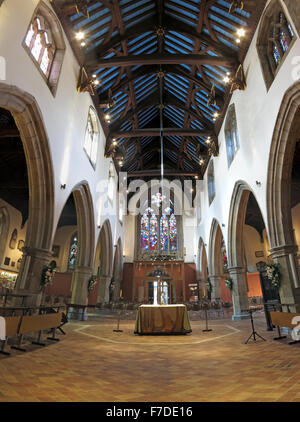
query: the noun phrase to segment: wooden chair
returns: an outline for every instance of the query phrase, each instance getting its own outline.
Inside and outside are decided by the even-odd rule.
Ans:
[[[18,345],[11,346],[11,348],[22,351],[26,351],[27,350],[21,347],[23,338],[24,335],[30,332],[38,331],[38,336],[37,341],[32,341],[32,345],[33,344],[44,346],[47,344],[41,342],[42,330],[52,330],[52,337],[47,337],[47,339],[54,341],[60,341],[55,336],[55,330],[60,326],[62,317],[62,312],[58,312],[51,314],[34,315],[28,316],[23,316],[21,322],[18,333],[19,337]]]
[[[287,337],[283,335],[282,337],[280,328],[282,327],[286,327],[291,329],[295,329],[296,325],[291,323],[294,317],[300,317],[300,314],[295,313],[283,312],[270,312],[271,321],[274,326],[277,326],[278,332],[278,336],[273,339],[276,340],[282,339]],[[289,342],[289,344],[295,344],[300,342],[300,340],[297,340]]]
[[[18,333],[18,329],[20,322],[20,317],[18,316],[14,316],[12,317],[5,317],[6,331],[6,339],[4,340],[0,340],[2,344],[1,346],[0,353],[4,354],[5,355],[10,355],[10,352],[5,351],[5,347],[7,346],[8,338],[16,336]]]

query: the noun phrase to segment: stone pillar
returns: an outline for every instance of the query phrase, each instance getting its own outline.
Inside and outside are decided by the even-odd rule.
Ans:
[[[100,276],[99,279],[99,287],[98,292],[97,303],[108,303],[109,301],[109,287],[111,280],[112,277],[110,276]]]
[[[230,275],[233,281],[233,289],[231,293],[233,301],[233,309],[234,313],[232,317],[233,320],[238,320],[245,319],[249,318],[249,314],[245,310],[249,309],[248,290],[247,276],[245,268],[239,267],[232,267],[228,268]]]
[[[290,307],[290,311],[296,313],[300,312],[300,288],[297,258],[298,245],[282,245],[270,249],[271,255],[274,261],[280,265],[281,281],[281,286],[279,292],[282,304],[293,304]]]
[[[209,275],[209,279],[212,285],[211,300],[217,300],[215,301],[221,300],[221,287],[220,282],[222,277],[218,275]]]
[[[16,293],[29,293],[33,295],[25,299],[25,304],[29,306],[39,306],[41,302],[42,297],[41,282],[41,277],[44,266],[48,265],[51,259],[52,251],[43,249],[24,247],[22,261],[19,273],[17,278],[15,290]]]
[[[73,272],[72,285],[72,296],[71,303],[77,305],[85,305],[86,307],[81,309],[69,307],[68,317],[71,319],[87,320],[88,291],[87,287],[88,285],[88,281],[91,276],[93,272],[93,268],[89,267],[81,266],[77,266]]]

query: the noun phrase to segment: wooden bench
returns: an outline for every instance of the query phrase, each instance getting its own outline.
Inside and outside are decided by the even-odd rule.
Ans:
[[[41,342],[42,331],[52,329],[52,337],[47,337],[47,339],[54,341],[60,341],[55,336],[55,330],[60,326],[62,317],[62,312],[56,312],[58,313],[27,316],[23,316],[18,330],[19,340],[17,346],[11,346],[11,348],[23,351],[27,350],[21,347],[24,334],[37,331],[38,335],[37,341],[32,341],[32,344],[36,344],[38,345],[45,346],[45,343]]]
[[[11,317],[5,317],[6,333],[6,339],[2,341],[3,340],[0,340],[2,343],[0,351],[0,353],[7,355],[10,355],[10,352],[5,351],[5,347],[7,346],[8,338],[11,337],[17,336],[21,317],[19,316],[13,316]]]
[[[275,337],[274,340],[278,340],[281,339],[286,338],[286,336],[282,336],[281,333],[280,327],[286,327],[291,329],[295,329],[296,325],[292,323],[293,318],[296,317],[300,317],[300,314],[295,313],[283,312],[270,312],[271,319],[274,326],[277,326],[278,332],[278,337]],[[290,344],[294,344],[300,342],[300,340],[296,340],[294,341],[288,343]]]

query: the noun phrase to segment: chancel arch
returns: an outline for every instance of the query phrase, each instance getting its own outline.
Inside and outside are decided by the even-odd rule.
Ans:
[[[296,229],[298,224],[296,208],[300,202],[299,193],[299,150],[300,128],[300,82],[296,82],[285,94],[281,104],[273,134],[272,142],[270,152],[268,171],[267,208],[271,253],[275,261],[281,265],[282,277],[282,288],[280,293],[282,300],[288,303],[297,303],[296,307],[299,312],[300,295],[299,291],[300,284],[298,271],[299,265],[297,256],[299,245],[297,238],[299,239],[298,231]]]

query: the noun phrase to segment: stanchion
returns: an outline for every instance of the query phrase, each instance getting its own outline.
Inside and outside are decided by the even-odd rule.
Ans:
[[[208,326],[208,310],[206,309],[204,310],[205,312],[206,328],[201,331],[206,332],[212,331],[212,329],[209,329]]]
[[[250,315],[251,324],[252,328],[252,332],[246,341],[245,344],[247,344],[251,338],[252,336],[253,338],[253,339],[256,343],[256,336],[260,338],[265,341],[267,340],[265,339],[255,331],[253,318],[252,313],[259,309],[248,309],[246,310],[241,311],[244,312],[248,312]]]
[[[115,332],[123,332],[123,330],[119,329],[120,323],[120,318],[122,310],[121,307],[118,313],[117,326],[117,328],[112,331]]]

